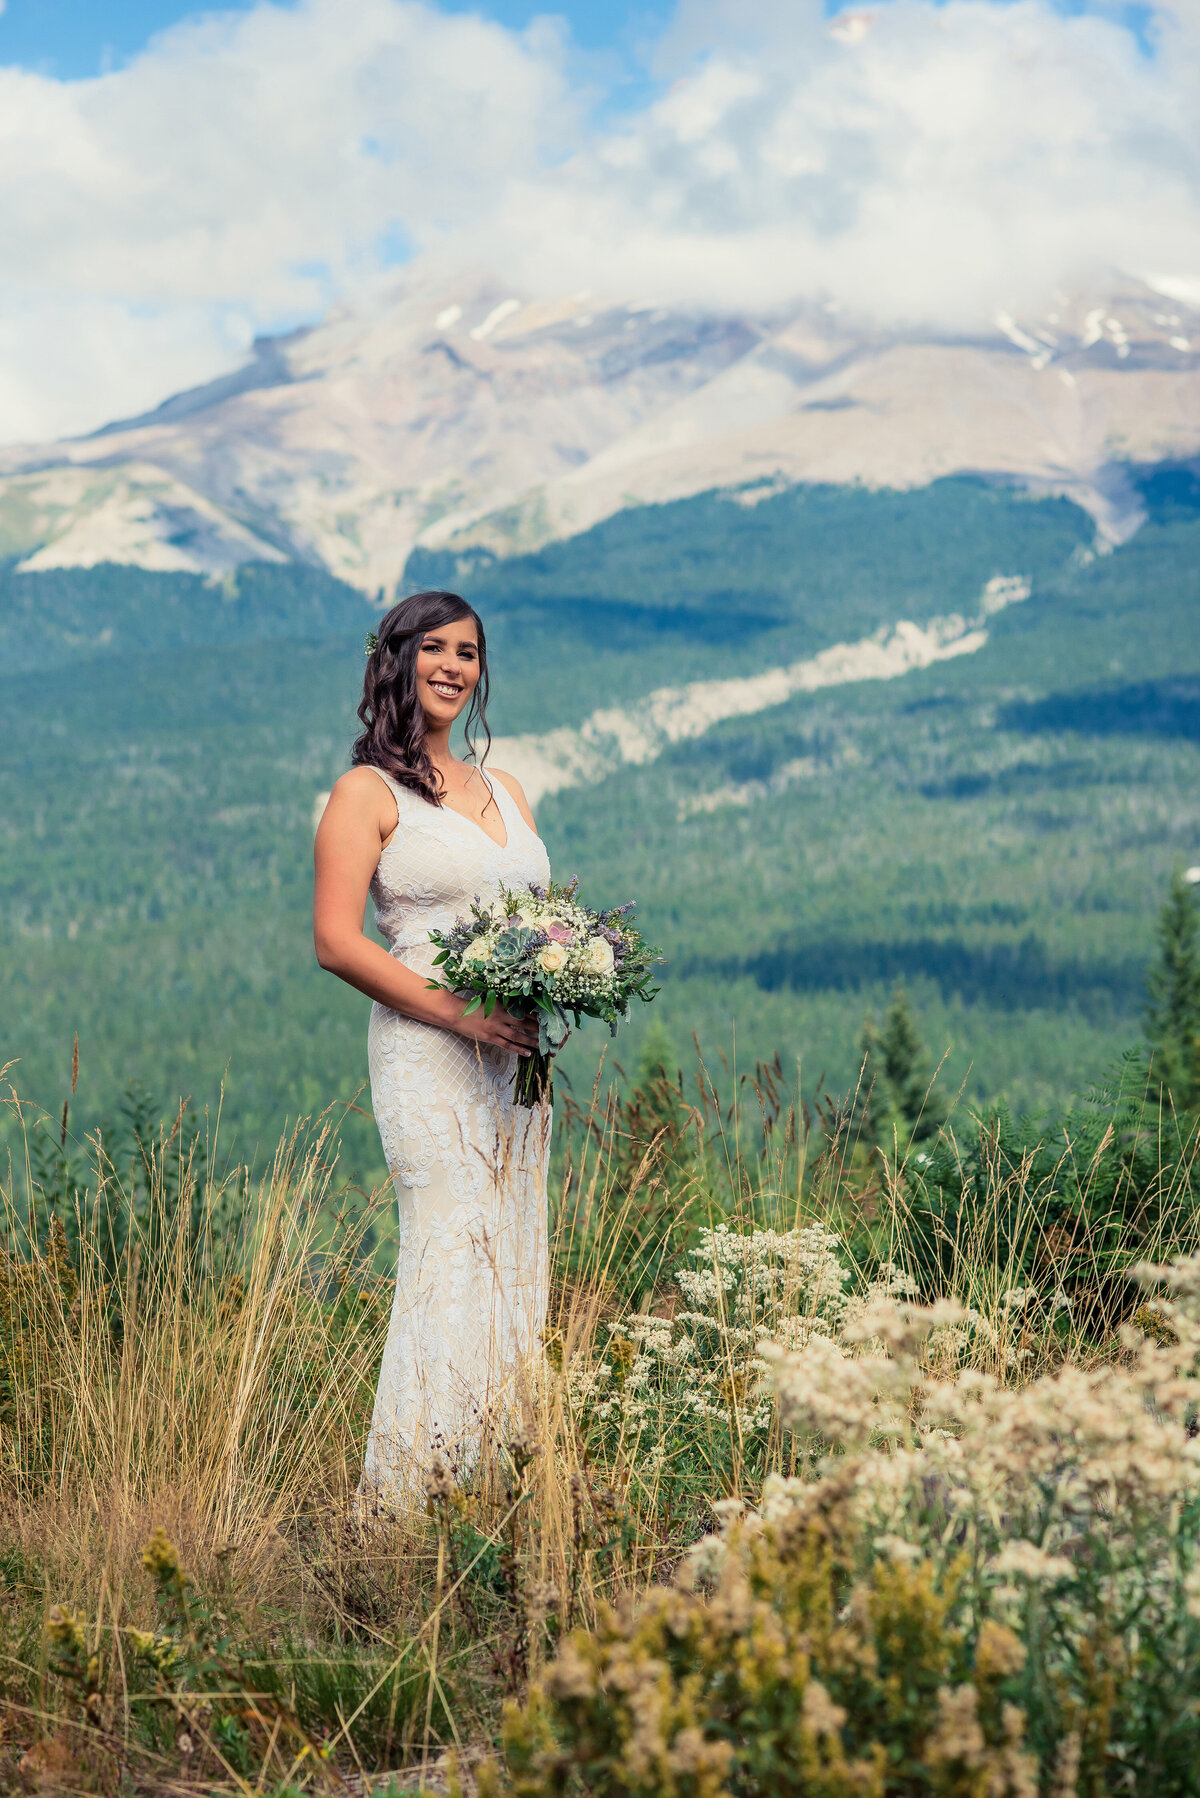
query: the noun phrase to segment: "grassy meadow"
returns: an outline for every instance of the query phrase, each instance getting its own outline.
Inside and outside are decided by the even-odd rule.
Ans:
[[[1143,1069],[1068,1117],[1049,1143],[993,1117],[879,1145],[860,1107],[807,1116],[777,1065],[758,1069],[731,1110],[698,1064],[682,1079],[648,1056],[626,1096],[613,1088],[564,1124],[552,1192],[552,1297],[543,1359],[471,1471],[435,1466],[425,1507],[362,1518],[352,1504],[392,1292],[369,1247],[389,1194],[357,1195],[337,1175],[335,1113],[286,1138],[266,1171],[216,1166],[178,1116],[50,1169],[16,1157],[0,1191],[0,1765],[10,1789],[111,1792],[475,1791],[501,1793],[1194,1793],[1200,1738],[1194,1695],[1200,1668],[1200,1482],[1194,1445],[1200,1339],[1197,1134],[1147,1095]]]

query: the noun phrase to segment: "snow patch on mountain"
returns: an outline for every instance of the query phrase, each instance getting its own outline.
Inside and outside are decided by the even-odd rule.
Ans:
[[[823,767],[833,767],[833,762],[819,764],[814,757],[797,757],[780,764],[768,779],[734,783],[681,798],[677,804],[677,820],[682,823],[690,816],[710,814],[724,808],[749,806],[780,794],[800,781],[815,778]],[[852,758],[844,754],[837,760],[844,762]]]

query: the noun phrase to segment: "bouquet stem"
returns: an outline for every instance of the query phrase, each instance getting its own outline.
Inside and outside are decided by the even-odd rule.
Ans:
[[[519,1058],[515,1078],[515,1100],[518,1105],[528,1108],[536,1107],[548,1093],[553,1057],[535,1050],[530,1056]]]

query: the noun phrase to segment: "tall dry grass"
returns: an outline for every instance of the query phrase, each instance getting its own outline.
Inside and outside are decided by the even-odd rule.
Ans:
[[[7,1416],[0,1444],[0,1484],[10,1528],[70,1543],[77,1573],[95,1574],[95,1554],[109,1571],[155,1525],[168,1526],[196,1554],[250,1557],[243,1571],[270,1561],[270,1544],[312,1504],[345,1489],[386,1321],[376,1293],[357,1283],[366,1213],[345,1230],[346,1214],[331,1216],[331,1129],[328,1122],[307,1135],[297,1130],[279,1146],[266,1176],[252,1184],[240,1168],[200,1183],[197,1217],[189,1203],[192,1169],[168,1182],[166,1134],[147,1149],[148,1220],[134,1218],[116,1275],[80,1207],[68,1228],[57,1211],[48,1216],[32,1177],[0,1183],[0,1298],[5,1336]],[[95,1164],[98,1197],[121,1206],[120,1175],[100,1156]],[[217,1231],[239,1244],[232,1255]]]

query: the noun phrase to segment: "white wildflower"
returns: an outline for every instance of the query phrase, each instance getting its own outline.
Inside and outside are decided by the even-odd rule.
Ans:
[[[886,1534],[875,1537],[874,1546],[879,1554],[897,1562],[911,1565],[921,1560],[922,1554],[920,1547],[896,1535]]]
[[[696,1542],[688,1552],[684,1559],[688,1574],[693,1582],[698,1585],[714,1584],[719,1579],[727,1554],[727,1545],[720,1535],[708,1535]]]
[[[1000,1574],[1016,1575],[1032,1582],[1050,1583],[1073,1577],[1076,1572],[1073,1563],[1066,1557],[1050,1554],[1031,1541],[1018,1538],[1011,1541],[988,1563],[991,1570]]]

